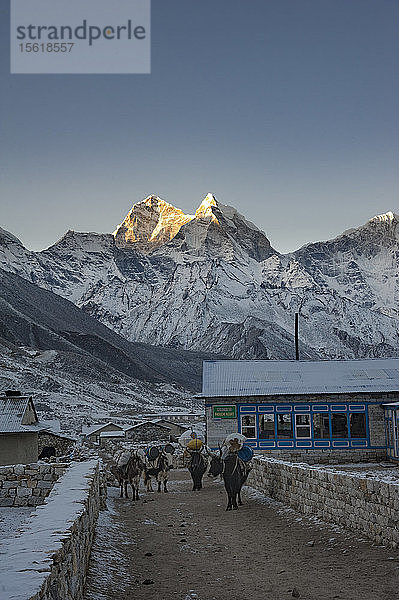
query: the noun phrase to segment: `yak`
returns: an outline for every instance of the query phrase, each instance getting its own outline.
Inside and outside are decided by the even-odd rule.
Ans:
[[[207,468],[207,462],[206,458],[202,455],[200,451],[196,450],[194,451],[190,451],[190,459],[188,465],[188,469],[192,478],[193,482],[193,491],[200,490],[202,487],[202,479],[205,472]]]
[[[169,474],[169,470],[173,468],[171,455],[161,450],[156,459],[151,460],[147,456],[144,469],[144,484],[146,485],[147,491],[151,492],[152,491],[151,477],[154,476],[158,484],[158,492],[161,492],[162,482],[163,484],[164,492],[168,492],[167,485]]]
[[[226,511],[238,509],[238,504],[242,506],[241,493],[241,489],[247,478],[250,470],[246,465],[239,457],[237,452],[230,452],[222,459],[222,451],[220,450],[219,456],[215,455],[212,456],[208,475],[212,477],[217,477],[218,475],[222,475],[228,499]]]
[[[130,484],[132,488],[132,500],[139,500],[139,485],[142,472],[144,468],[144,464],[139,456],[133,453],[126,453],[124,457],[128,460],[122,464],[118,464],[111,466],[111,471],[118,481],[120,488],[120,497],[128,498],[128,484]]]

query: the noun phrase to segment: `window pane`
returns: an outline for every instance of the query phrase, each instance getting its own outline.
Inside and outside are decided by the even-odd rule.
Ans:
[[[277,414],[277,437],[280,439],[293,439],[292,418],[292,414]]]
[[[351,413],[350,416],[350,430],[352,438],[366,438],[366,415],[363,413]]]
[[[386,422],[387,445],[390,448],[394,447],[393,446],[393,431],[392,412],[388,410],[388,416]]]
[[[274,414],[266,414],[260,416],[259,421],[259,431],[260,429],[259,437],[262,439],[275,439],[275,435]]]
[[[309,413],[304,415],[295,415],[296,427],[296,438],[311,438],[310,429],[310,417]]]
[[[344,413],[332,413],[332,438],[348,438],[348,426],[347,415]]]
[[[325,413],[313,413],[313,423],[314,439],[330,439],[329,415]]]
[[[242,427],[241,426],[242,434],[244,435],[248,438],[256,438],[255,415],[245,415],[241,417],[241,421]]]

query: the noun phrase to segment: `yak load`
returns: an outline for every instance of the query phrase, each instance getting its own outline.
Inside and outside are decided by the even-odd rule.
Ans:
[[[170,444],[166,444],[164,448],[158,448],[157,446],[153,446],[147,449],[145,457],[144,476],[144,483],[146,486],[148,492],[153,492],[151,478],[154,477],[158,485],[158,492],[162,492],[162,482],[163,484],[163,491],[168,493],[167,484],[169,475],[169,471],[173,468],[172,455],[174,452],[174,447]]]
[[[208,465],[207,459],[205,455],[207,449],[201,436],[194,432],[188,433],[187,432],[180,435],[179,442],[184,449],[184,459],[193,481],[193,491],[198,491],[202,489],[202,479]]]
[[[219,448],[219,455],[212,455],[208,476],[215,477],[222,475],[228,499],[227,510],[238,510],[238,505],[242,505],[241,494],[241,489],[247,478],[252,467],[250,462],[253,456],[253,452],[250,447],[244,445],[245,438],[242,434],[237,433],[227,436],[221,448]]]

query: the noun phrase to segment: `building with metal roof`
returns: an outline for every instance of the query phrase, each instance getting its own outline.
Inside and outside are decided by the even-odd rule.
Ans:
[[[399,435],[394,435],[399,429],[399,406],[394,416],[392,403],[399,402],[399,358],[375,359],[318,361],[266,361],[258,360],[204,361],[202,394],[198,395],[206,400],[207,440],[210,447],[216,448],[229,433],[240,432],[247,437],[247,444],[259,451],[279,457],[292,457],[313,462],[336,462],[342,460],[379,460],[387,457],[399,458]],[[387,432],[390,427],[392,431],[391,437]]]
[[[20,392],[8,391],[4,396],[0,396],[0,465],[25,464],[38,461],[38,434],[39,430],[38,419],[32,397],[20,395]]]

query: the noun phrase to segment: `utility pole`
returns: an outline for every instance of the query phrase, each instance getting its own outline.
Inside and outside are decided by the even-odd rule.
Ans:
[[[298,331],[298,327],[299,313],[295,313],[295,346],[296,360],[299,360],[299,344]]]

